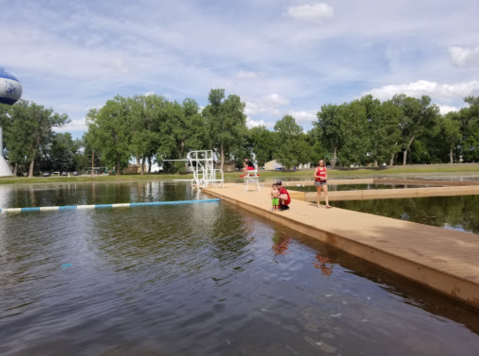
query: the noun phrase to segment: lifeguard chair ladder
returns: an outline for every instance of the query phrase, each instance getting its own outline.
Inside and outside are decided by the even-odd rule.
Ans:
[[[253,170],[248,170],[246,174],[245,174],[243,178],[244,180],[244,191],[247,192],[249,191],[249,184],[255,184],[258,192],[259,191],[260,192],[259,178],[257,165],[255,164],[254,163],[255,169]]]

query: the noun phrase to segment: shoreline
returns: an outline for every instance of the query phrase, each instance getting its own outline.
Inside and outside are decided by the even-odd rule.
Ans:
[[[342,178],[367,177],[379,177],[395,175],[421,175],[442,174],[474,175],[476,172],[479,179],[479,163],[456,165],[399,166],[383,169],[357,169],[349,170],[329,169],[328,173],[329,177]],[[88,176],[68,177],[16,177],[18,178],[4,177],[0,178],[0,185],[33,184],[58,183],[100,182],[131,182],[151,180],[170,180],[172,181],[176,179],[187,180],[193,179],[193,174],[163,174],[133,174],[114,176],[104,176],[92,177]],[[287,179],[292,178],[312,178],[314,169],[304,169],[306,170],[282,171],[284,170],[266,171],[259,171],[260,177],[265,178]],[[241,171],[225,172],[225,178],[226,182],[238,179]]]

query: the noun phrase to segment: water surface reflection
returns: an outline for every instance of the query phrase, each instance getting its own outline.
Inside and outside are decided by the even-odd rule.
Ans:
[[[393,199],[352,201],[342,201],[333,203],[336,207],[395,218],[424,224],[434,226],[475,233],[479,233],[479,196],[475,195],[468,196],[436,197]]]
[[[0,215],[0,355],[267,355],[362,354],[377,355],[476,355],[479,347],[479,314],[396,276],[391,275],[339,251],[226,204],[222,203],[107,210]],[[147,183],[136,185],[115,184],[107,187],[87,185],[66,188],[65,192],[24,189],[0,194],[13,206],[44,202],[50,205],[97,203],[151,200],[194,199],[197,195],[186,184],[158,185]]]

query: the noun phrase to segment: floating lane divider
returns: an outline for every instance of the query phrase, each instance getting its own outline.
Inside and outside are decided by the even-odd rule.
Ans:
[[[195,200],[173,201],[146,202],[140,203],[132,203],[110,204],[84,205],[63,206],[49,207],[36,207],[18,208],[14,208],[0,209],[0,213],[9,213],[32,212],[50,211],[71,210],[78,210],[99,209],[126,208],[152,206],[174,205],[191,204],[204,203],[219,202],[221,199],[206,199],[202,200]]]

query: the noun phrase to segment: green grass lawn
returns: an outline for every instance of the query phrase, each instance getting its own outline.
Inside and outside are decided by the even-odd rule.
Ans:
[[[400,166],[379,170],[362,169],[356,170],[337,170],[329,169],[328,174],[331,177],[369,177],[381,175],[416,174],[445,173],[479,172],[479,164],[472,164],[468,165],[458,165]],[[12,178],[0,178],[0,184],[20,184],[43,183],[70,182],[88,182],[95,181],[99,182],[114,181],[128,181],[155,180],[192,179],[192,174],[147,174],[143,175],[137,174],[130,175],[110,176],[92,178],[88,176],[72,177],[56,177]],[[289,171],[260,171],[260,176],[266,178],[285,177],[298,178],[311,177],[313,173],[312,169],[309,170]],[[225,173],[226,180],[238,178],[242,171]]]

